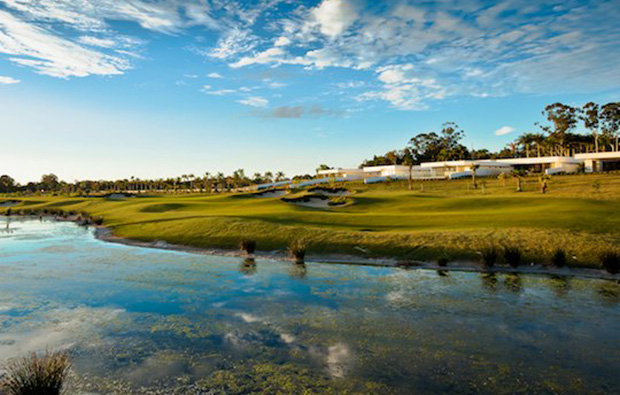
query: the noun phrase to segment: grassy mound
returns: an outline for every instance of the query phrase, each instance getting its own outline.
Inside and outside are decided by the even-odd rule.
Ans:
[[[524,178],[522,193],[516,193],[513,184],[489,179],[484,190],[471,189],[468,180],[416,182],[412,191],[407,190],[407,181],[368,186],[361,183],[351,183],[348,187],[356,190],[354,202],[350,197],[331,197],[305,191],[278,199],[240,199],[231,194],[197,194],[156,196],[121,201],[91,200],[63,197],[23,197],[20,205],[13,207],[13,213],[23,206],[36,211],[60,206],[66,211],[86,212],[92,216],[102,217],[117,235],[146,241],[161,240],[182,245],[237,249],[242,239],[255,240],[261,250],[285,250],[293,240],[304,239],[309,245],[308,254],[337,252],[376,257],[380,256],[435,261],[440,254],[447,253],[454,261],[463,258],[479,260],[478,252],[491,245],[502,250],[505,245],[520,250],[519,264],[525,265],[531,262],[551,264],[555,252],[561,249],[566,252],[566,265],[600,267],[602,253],[620,252],[620,174],[597,174],[555,177],[549,181],[549,191],[544,195],[540,193],[537,178]],[[323,201],[325,207],[306,208],[292,202]],[[334,210],[329,204],[339,200],[344,203]],[[509,261],[501,254],[499,262]]]

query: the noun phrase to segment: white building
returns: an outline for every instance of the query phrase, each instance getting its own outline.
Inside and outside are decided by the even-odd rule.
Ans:
[[[611,171],[620,170],[620,151],[616,151],[614,152],[604,152],[580,154],[576,154],[575,159],[583,161],[586,172],[592,172]]]
[[[420,167],[423,170],[430,170],[435,178],[443,178],[454,179],[458,178],[471,177],[473,173],[473,166],[477,165],[476,175],[481,177],[496,176],[502,173],[508,173],[513,169],[510,164],[489,160],[478,161],[472,160],[463,160],[459,161],[431,162],[421,164]]]
[[[537,173],[544,173],[549,175],[561,173],[576,173],[583,162],[584,161],[571,157],[554,156],[556,157],[538,157],[520,158],[498,159],[495,161],[501,163],[508,164],[516,170],[524,170]]]
[[[523,170],[536,173],[544,173],[549,175],[563,173],[577,173],[581,167],[585,167],[585,172],[591,172],[620,170],[620,151],[612,152],[578,154],[573,157],[566,157],[562,156],[497,159],[448,161],[442,162],[427,162],[411,168],[403,165],[390,165],[365,167],[361,169],[334,169],[318,171],[319,175],[325,177],[338,177],[346,180],[363,179],[368,183],[382,182],[388,179],[408,179],[410,171],[412,179],[451,179],[472,177],[472,166],[476,165],[476,175],[480,177],[496,176],[502,173],[508,173],[514,170]]]

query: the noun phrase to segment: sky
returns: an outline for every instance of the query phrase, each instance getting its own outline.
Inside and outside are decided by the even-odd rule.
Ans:
[[[155,178],[232,171],[241,168],[248,173],[283,170],[287,175],[313,173],[321,163],[336,167],[356,167],[366,158],[402,147],[417,133],[440,130],[443,122],[454,121],[465,131],[467,147],[498,150],[524,132],[533,131],[545,105],[559,101],[576,106],[591,101],[602,103],[620,100],[620,1],[439,0],[435,1],[322,0],[318,1],[268,0],[0,0],[0,145],[0,172],[25,183],[51,172],[68,182],[77,179]]]

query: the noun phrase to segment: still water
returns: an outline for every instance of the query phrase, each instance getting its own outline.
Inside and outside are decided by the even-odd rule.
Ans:
[[[245,262],[240,258],[205,256],[111,244],[94,239],[92,231],[69,223],[10,219],[0,219],[0,361],[34,351],[61,348],[69,350],[74,369],[70,379],[70,393],[97,394],[157,393],[170,394],[322,393],[397,394],[424,393],[620,393],[620,285],[606,281],[523,275],[460,273],[324,264],[299,265],[265,260]]]

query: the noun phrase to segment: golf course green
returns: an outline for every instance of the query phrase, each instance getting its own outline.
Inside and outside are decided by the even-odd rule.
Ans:
[[[241,240],[255,240],[259,251],[285,251],[289,244],[300,239],[306,244],[309,257],[325,254],[347,254],[370,258],[383,257],[409,261],[435,261],[440,254],[452,260],[464,259],[475,260],[482,249],[510,247],[521,249],[524,262],[547,264],[558,249],[565,251],[568,258],[567,265],[575,267],[599,267],[601,254],[620,251],[620,174],[584,174],[553,177],[548,183],[548,193],[541,194],[538,177],[524,177],[522,192],[516,192],[516,180],[480,179],[478,188],[473,188],[471,180],[463,180],[414,182],[410,191],[407,181],[367,185],[360,183],[335,184],[351,191],[347,197],[322,197],[327,204],[316,206],[297,204],[306,196],[317,199],[321,196],[315,192],[295,190],[285,196],[267,193],[265,198],[252,193],[202,194],[151,194],[134,198],[116,199],[101,197],[51,196],[3,197],[0,201],[19,200],[11,208],[12,214],[53,213],[83,213],[102,218],[104,226],[110,228],[115,236],[142,241],[162,240],[177,245],[206,248],[238,249]],[[6,212],[8,207],[0,207],[0,212]]]

